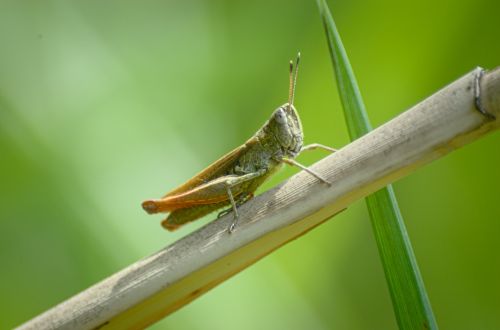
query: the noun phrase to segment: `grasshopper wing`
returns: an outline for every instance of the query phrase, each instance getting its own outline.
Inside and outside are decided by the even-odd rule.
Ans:
[[[162,197],[164,198],[177,195],[189,191],[196,187],[204,184],[214,179],[223,176],[226,172],[233,167],[237,159],[259,141],[255,138],[251,138],[242,145],[236,148],[219,159],[197,174],[185,183],[174,189]]]

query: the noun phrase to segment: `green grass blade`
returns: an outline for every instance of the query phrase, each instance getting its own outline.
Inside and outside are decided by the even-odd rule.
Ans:
[[[391,296],[394,310],[400,329],[438,329],[430,304],[401,214],[391,185],[366,198],[368,209]],[[357,83],[331,14],[325,0],[317,0],[327,37],[328,44],[333,64],[339,92],[351,140],[358,138],[370,131],[371,127]]]

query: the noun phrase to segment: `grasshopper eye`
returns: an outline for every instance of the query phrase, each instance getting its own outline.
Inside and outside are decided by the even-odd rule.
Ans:
[[[287,121],[286,114],[284,110],[280,108],[275,114],[275,119],[277,123],[281,124],[285,124]]]

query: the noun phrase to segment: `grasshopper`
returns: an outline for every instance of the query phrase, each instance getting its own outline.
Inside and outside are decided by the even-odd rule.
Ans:
[[[327,180],[317,173],[294,160],[302,151],[320,148],[332,152],[337,150],[320,144],[303,145],[303,134],[301,122],[297,111],[293,105],[300,54],[296,58],[295,69],[291,60],[289,70],[289,95],[288,102],[276,109],[269,120],[248,140],[242,145],[228,153],[200,172],[188,181],[165,195],[160,199],[143,201],[142,205],[143,209],[150,214],[169,212],[168,216],[161,224],[167,230],[172,231],[189,222],[196,220],[225,206],[232,206],[227,210],[222,212],[218,215],[233,212],[233,220],[228,229],[230,233],[234,231],[239,217],[237,208],[253,197],[255,190],[267,179],[281,168],[284,163],[301,168],[324,183],[331,185]]]

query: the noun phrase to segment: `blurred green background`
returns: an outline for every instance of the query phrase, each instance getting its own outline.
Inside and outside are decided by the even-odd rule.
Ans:
[[[173,242],[206,223],[211,217],[171,234],[160,229],[160,216],[147,216],[139,205],[144,199],[161,196],[252,135],[276,107],[286,102],[288,86],[288,61],[300,50],[303,56],[295,103],[301,114],[307,143],[318,142],[339,147],[348,143],[321,21],[314,1],[29,1],[1,1],[0,6],[0,229],[0,329],[6,329],[22,323],[133,262]],[[364,202],[358,202],[340,215],[269,256],[157,324],[153,329],[396,329],[396,324]],[[395,188],[438,323],[442,329],[500,329],[500,202],[500,133],[489,135],[395,183]],[[378,126],[479,65],[489,69],[500,65],[500,1],[417,1],[329,1],[374,126]],[[286,169],[265,185],[263,191],[290,176],[296,170]],[[308,165],[325,155],[319,152],[299,158]]]

